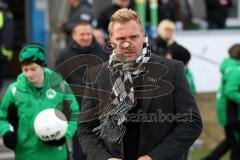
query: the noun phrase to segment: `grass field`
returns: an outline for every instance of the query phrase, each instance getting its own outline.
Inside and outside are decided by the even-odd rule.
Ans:
[[[198,148],[200,149],[195,149],[192,153],[191,160],[200,160],[211,152],[211,150],[207,148]],[[220,159],[221,160],[229,160],[229,153],[225,154],[227,155],[223,155],[225,156]]]
[[[210,147],[211,148],[213,148],[224,138],[224,134],[223,127],[218,124],[215,111],[215,101],[216,93],[205,93],[203,94],[197,94],[196,98],[198,103],[202,118],[203,122],[203,131],[201,135],[200,139],[202,139],[204,143],[204,147],[199,148],[194,150],[191,157],[191,160],[200,160],[210,153],[211,151]],[[227,153],[224,157],[219,160],[229,160],[229,153]]]

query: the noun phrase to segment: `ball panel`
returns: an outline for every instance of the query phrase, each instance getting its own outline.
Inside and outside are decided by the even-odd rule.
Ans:
[[[67,120],[63,113],[59,110],[58,110],[51,108],[50,109],[46,109],[40,112],[36,117],[34,121],[34,129],[36,134],[40,139],[44,141],[55,140],[61,139],[65,134],[67,130],[68,125]]]

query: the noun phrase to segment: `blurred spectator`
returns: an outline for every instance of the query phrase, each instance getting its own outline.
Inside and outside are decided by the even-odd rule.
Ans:
[[[0,88],[1,88],[4,78],[4,73],[7,62],[11,60],[13,56],[12,48],[13,44],[14,32],[14,26],[13,17],[12,13],[8,10],[8,3],[7,5],[8,0],[0,0],[0,48]]]
[[[109,25],[111,15],[116,11],[121,8],[129,8],[131,3],[131,0],[113,0],[113,4],[102,11],[98,19],[98,23],[97,28],[101,29],[106,33],[108,34],[108,23]]]
[[[228,8],[231,7],[232,3],[231,0],[205,0],[207,11],[207,16],[208,28],[211,29],[224,29],[225,27],[226,19],[228,16]]]
[[[183,29],[190,29],[192,26],[193,25],[192,20],[192,13],[190,5],[188,0],[182,0],[178,1],[179,3],[179,11],[180,9],[177,20],[178,21],[182,22],[183,26],[182,30]]]
[[[153,52],[161,56],[166,57],[166,53],[168,52],[170,48],[173,44],[175,42],[174,37],[175,23],[170,20],[164,20],[160,22],[158,26],[158,35],[153,41],[152,48]]]
[[[175,22],[176,20],[177,22],[177,17],[180,11],[178,10],[180,9],[179,6],[179,2],[176,0],[158,0],[158,18],[159,22],[165,19],[169,19]]]
[[[189,0],[180,0],[182,1],[174,0],[158,0],[157,2],[158,22],[160,22],[165,19],[168,19],[172,21],[176,24],[176,28],[177,30],[190,29],[192,26],[192,19],[191,21],[192,15],[190,5],[188,1]],[[148,35],[155,36],[155,33],[151,33],[153,32],[151,30],[153,26],[149,26],[152,25],[151,18],[151,4],[152,6],[151,1],[146,1],[146,24],[145,28]]]
[[[96,26],[96,22],[92,13],[92,7],[90,3],[88,1],[84,0],[67,0],[68,4],[70,7],[70,11],[67,22],[63,23],[59,23],[57,27],[62,31],[66,33],[66,43],[69,44],[71,40],[71,34],[72,30],[75,25],[76,24],[81,21],[86,21],[86,22],[91,24],[92,26]]]
[[[216,101],[216,109],[218,121],[220,125],[224,126],[225,132],[225,138],[214,150],[211,154],[207,156],[204,160],[217,160],[221,158],[228,150],[231,150],[230,159],[233,160],[240,160],[240,155],[239,153],[240,149],[240,122],[239,118],[240,112],[239,108],[240,106],[240,90],[239,92],[240,84],[240,44],[234,44],[229,50],[229,58],[226,58],[221,65],[220,70],[222,75],[220,87],[217,94]]]
[[[157,54],[157,55],[172,59],[175,59],[183,62],[186,68],[186,74],[192,93],[195,94],[196,92],[196,88],[194,83],[193,78],[191,71],[187,68],[188,62],[190,61],[191,55],[189,51],[185,48],[177,43],[174,36],[175,26],[174,22],[173,22],[169,20],[164,20],[158,24],[158,31],[159,35],[154,39],[153,40],[152,45],[152,49],[153,53]]]
[[[175,30],[175,25],[173,21],[165,19],[166,20],[161,21],[158,26],[158,35],[157,37],[153,39],[152,46],[153,53],[155,53],[160,56],[166,57],[166,55],[171,49],[172,48],[178,46],[178,45],[175,40],[174,34]]]
[[[178,47],[173,47],[169,53],[167,53],[166,58],[174,59],[179,61],[183,62],[186,70],[185,73],[186,73],[186,77],[188,81],[192,94],[196,94],[196,89],[194,81],[193,75],[191,71],[188,67],[188,64],[191,58],[191,54],[190,53],[187,49],[182,46],[179,45]]]
[[[95,38],[97,42],[100,46],[104,46],[105,42],[105,38],[106,40],[104,32],[100,29],[94,29],[93,33]]]
[[[89,24],[85,22],[81,22],[77,24],[76,24],[74,28],[73,27],[72,38],[73,40],[66,48],[60,52],[59,56],[57,57],[56,66],[63,64],[62,68],[60,71],[62,74],[67,73],[71,74],[66,79],[68,83],[72,85],[76,85],[85,86],[83,79],[86,68],[85,66],[77,69],[76,70],[72,69],[72,65],[64,65],[63,63],[70,59],[79,55],[88,54],[90,54],[95,55],[104,60],[104,61],[108,59],[108,55],[104,52],[103,52],[102,48],[96,41],[93,35],[93,30],[90,24]],[[79,139],[78,135],[75,135],[73,139],[73,159],[76,160],[82,160],[86,159],[81,149],[81,147],[79,143]],[[82,97],[78,96],[77,99],[80,105],[82,101]],[[77,93],[74,94],[78,95]],[[73,91],[75,91],[74,88]]]

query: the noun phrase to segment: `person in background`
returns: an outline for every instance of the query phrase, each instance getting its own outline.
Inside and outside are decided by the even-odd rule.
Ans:
[[[96,21],[93,15],[92,10],[91,4],[89,4],[89,2],[85,0],[67,0],[67,2],[70,8],[70,11],[67,22],[58,24],[57,28],[62,31],[66,34],[66,44],[69,44],[72,39],[71,38],[72,30],[75,25],[79,22],[84,21],[90,24],[94,27],[96,26]]]
[[[79,112],[79,107],[75,98],[69,86],[61,77],[61,76],[53,72],[53,71],[46,67],[45,50],[41,45],[35,43],[31,43],[24,46],[20,52],[19,57],[19,61],[21,65],[22,73],[18,76],[16,81],[10,84],[2,100],[0,108],[0,135],[3,139],[3,142],[5,146],[14,151],[16,160],[43,160],[50,159],[67,160],[68,154],[67,146],[66,142],[70,140],[77,130],[77,121],[68,121],[68,127],[64,137],[58,140],[54,140],[42,141],[36,134],[34,130],[34,121],[39,112],[48,108],[53,108],[62,109],[69,120],[71,115]],[[64,100],[67,103],[63,103]]]
[[[14,33],[14,22],[12,13],[9,11],[8,6],[8,0],[0,0],[0,90],[4,80],[5,71],[7,63],[7,62],[11,61],[11,60],[13,56],[13,50],[12,52]]]
[[[177,47],[179,48],[172,48],[172,49],[168,54],[167,52],[166,58],[173,59],[183,62],[183,63],[185,67],[186,78],[187,78],[189,86],[191,90],[193,95],[197,94],[196,93],[196,87],[194,81],[193,75],[189,68],[188,69],[188,64],[191,58],[191,54],[190,53],[187,49],[182,46]]]
[[[173,21],[166,19],[162,21],[158,24],[158,36],[153,39],[152,44],[152,51],[156,54],[160,56],[166,57],[166,53],[168,53],[172,46],[175,45],[176,45],[174,34],[175,32],[175,25]]]
[[[157,22],[159,23],[162,21],[167,19],[171,21],[176,24],[176,28],[177,30],[181,30],[190,29],[191,28],[193,24],[192,21],[192,17],[190,5],[188,0],[180,0],[182,1],[176,0],[157,0]],[[147,4],[145,5],[146,11],[146,16],[145,29],[147,34],[151,36],[151,38],[154,38],[156,35],[155,31],[152,30],[151,23],[151,6],[156,6],[151,4],[152,2],[149,0],[144,2]]]
[[[179,2],[176,0],[157,0],[158,8],[158,21],[160,22],[165,19],[168,19],[174,22],[176,22],[178,18],[178,16],[180,13]],[[151,3],[150,1],[146,1],[146,15],[147,21],[150,21],[150,10],[149,12]]]
[[[73,41],[64,49],[60,52],[57,58],[55,66],[57,67],[61,65],[63,65],[59,71],[61,74],[68,73],[70,74],[66,79],[68,83],[72,85],[76,85],[85,86],[84,79],[84,74],[87,66],[83,66],[75,70],[72,67],[73,64],[66,64],[70,59],[74,57],[77,58],[77,56],[84,55],[94,55],[103,60],[102,61],[102,62],[107,60],[108,58],[108,54],[104,52],[102,48],[97,42],[93,34],[93,30],[90,24],[85,22],[80,22],[75,25],[73,29],[72,36]],[[82,160],[86,158],[82,152],[81,147],[79,141],[79,136],[76,134],[73,139],[73,159],[76,160]],[[77,99],[79,104],[83,103],[82,102],[82,97],[78,96]],[[86,63],[90,63],[84,57],[80,59],[86,61]],[[75,95],[80,95],[77,93],[75,93]],[[79,61],[79,65],[81,65],[80,63]],[[74,88],[73,91],[75,91]]]
[[[104,52],[102,47],[98,44],[93,34],[93,29],[89,23],[84,22],[80,22],[75,25],[73,29],[72,36],[73,41],[64,49],[59,52],[61,53],[59,53],[56,61],[55,64],[56,67],[62,64],[66,61],[75,56],[89,54],[94,55],[100,58],[104,61],[108,60],[108,54]],[[83,69],[76,70],[67,78],[67,82],[71,84],[78,84],[82,82],[83,80],[83,75],[85,71],[85,69],[81,68]],[[69,67],[67,66],[63,66],[62,69],[65,70],[70,73],[73,71],[66,67]]]
[[[216,160],[221,159],[225,153],[229,150],[231,151],[230,156],[230,160],[240,160],[240,153],[239,155],[240,148],[240,109],[239,111],[240,103],[240,90],[239,92],[240,84],[240,44],[235,44],[230,47],[228,52],[229,58],[224,59],[224,60],[220,67],[220,71],[222,75],[219,89],[217,93],[216,102],[216,112],[219,124],[224,127],[225,135],[225,139],[221,142],[219,144],[210,154],[202,160]]]
[[[207,12],[207,16],[208,28],[211,29],[222,29],[226,28],[226,20],[228,16],[228,10],[231,6],[232,5],[232,1],[230,0],[205,0]]]
[[[178,28],[178,30],[184,29],[182,30],[192,29],[190,28],[194,25],[192,21],[192,10],[191,6],[189,2],[189,0],[183,0],[179,1],[179,13],[177,19],[178,22],[179,20],[178,24],[179,22],[182,23],[182,28]],[[180,25],[179,27],[181,27]]]
[[[162,21],[161,21],[158,26],[158,36],[153,39],[152,44],[152,51],[156,54],[160,56],[166,57],[167,55],[167,53],[171,53],[173,49],[175,53],[176,52],[180,52],[185,49],[185,48],[177,43],[175,39],[175,25],[173,21],[166,19]]]
[[[108,35],[108,25],[110,21],[110,18],[113,13],[119,9],[124,8],[129,8],[131,3],[131,0],[113,0],[113,4],[105,9],[101,12],[99,18],[98,16],[98,21],[97,28],[102,29],[106,35],[107,33]]]
[[[153,40],[152,51],[158,55],[161,56],[172,59],[175,59],[183,62],[186,68],[186,76],[190,86],[192,93],[195,94],[196,92],[196,88],[193,80],[193,76],[187,65],[190,60],[191,56],[190,52],[184,47],[176,42],[175,39],[174,35],[175,29],[175,25],[172,21],[168,20],[163,20],[163,21],[159,23],[158,30],[159,35]]]

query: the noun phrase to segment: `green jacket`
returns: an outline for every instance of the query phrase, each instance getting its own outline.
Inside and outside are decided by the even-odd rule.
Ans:
[[[187,80],[188,80],[189,86],[191,90],[192,94],[196,94],[196,89],[194,81],[193,76],[190,70],[191,69],[186,68],[186,72],[185,72]]]
[[[75,98],[66,82],[62,80],[60,76],[53,72],[49,69],[45,68],[44,71],[45,80],[43,88],[39,91],[27,80],[23,74],[19,75],[16,82],[13,83],[9,86],[1,103],[0,110],[0,136],[3,136],[6,132],[10,131],[10,125],[6,118],[8,114],[8,107],[12,105],[16,106],[19,119],[17,134],[17,144],[15,150],[15,156],[17,160],[44,160],[48,159],[57,160],[67,160],[67,145],[65,144],[59,147],[55,147],[49,146],[43,143],[37,136],[34,131],[34,127],[33,123],[36,116],[39,112],[47,108],[55,108],[60,106],[62,100],[66,100],[70,102],[70,106],[73,113],[79,113],[79,107]],[[69,121],[67,131],[65,135],[66,140],[70,140],[75,133],[77,129],[78,121]]]
[[[220,71],[222,75],[221,82],[219,89],[217,93],[216,102],[216,110],[218,121],[221,125],[225,126],[229,123],[229,119],[236,119],[236,121],[239,121],[240,117],[239,118],[240,112],[239,113],[240,101],[240,61],[229,58],[226,58],[223,62],[220,68]],[[232,109],[237,111],[238,115],[239,116],[233,117],[228,114],[229,112],[229,101],[230,101],[236,104],[236,106],[232,108]]]

